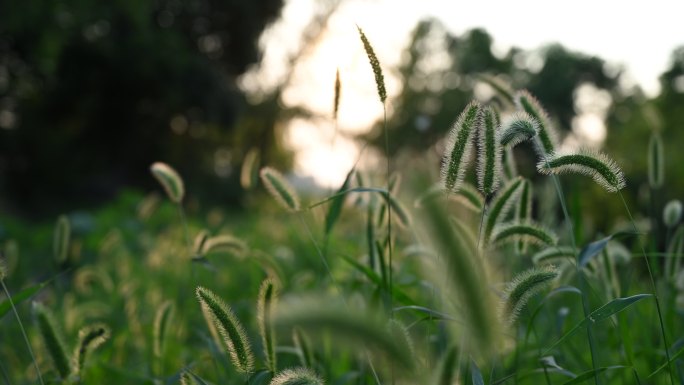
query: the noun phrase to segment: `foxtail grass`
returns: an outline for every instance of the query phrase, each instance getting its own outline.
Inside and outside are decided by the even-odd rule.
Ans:
[[[55,368],[63,380],[67,379],[71,373],[71,368],[68,355],[61,332],[57,327],[51,311],[43,305],[39,303],[34,303],[33,308],[40,333],[46,349],[52,361]]]
[[[539,124],[537,120],[533,118],[526,112],[519,111],[507,117],[502,122],[499,137],[499,142],[502,146],[510,148],[535,137],[539,131]]]
[[[663,222],[667,228],[673,228],[681,221],[683,210],[683,206],[681,201],[677,200],[670,200],[665,206],[663,210]]]
[[[337,68],[336,73],[334,87],[333,110],[333,119],[337,121],[338,115],[340,102],[341,92],[341,81],[339,68]]]
[[[276,341],[272,318],[276,305],[278,294],[278,287],[275,280],[271,278],[267,278],[262,283],[259,292],[258,298],[257,315],[259,330],[263,346],[266,365],[271,373],[275,373],[277,369],[276,352],[275,353]]]
[[[261,169],[260,174],[261,180],[268,191],[277,202],[288,211],[295,212],[299,211],[301,207],[299,198],[292,187],[282,175],[280,172],[270,167],[265,167]]]
[[[361,28],[357,26],[357,29],[365,51],[369,60],[372,70],[374,74],[377,91],[380,101],[384,104],[386,100],[387,96],[383,73],[381,68],[380,63],[374,50],[368,39]]]
[[[518,92],[516,95],[516,103],[519,109],[525,112],[537,121],[539,141],[535,143],[537,151],[541,155],[546,155],[555,152],[558,145],[558,135],[553,127],[547,114],[537,99],[528,92],[523,90]]]
[[[260,153],[258,148],[251,148],[247,153],[244,158],[242,163],[240,177],[240,183],[243,189],[248,190],[255,188],[258,182],[259,172]]]
[[[441,178],[444,189],[448,192],[456,192],[461,187],[470,158],[472,149],[472,136],[474,135],[481,107],[478,102],[471,102],[460,115],[452,127],[448,135],[444,157],[441,169]]]
[[[184,183],[177,171],[167,164],[162,162],[156,162],[151,165],[150,170],[152,174],[162,186],[171,201],[178,204],[182,201],[185,193]]]
[[[504,291],[502,306],[502,317],[508,324],[513,324],[518,317],[520,312],[532,297],[549,286],[558,275],[558,271],[552,266],[548,265],[540,268],[533,268],[517,275],[506,287]]]
[[[494,109],[488,105],[481,110],[480,121],[478,125],[477,142],[478,153],[477,154],[477,174],[478,188],[485,197],[489,197],[498,189],[500,181],[500,176],[502,172],[501,158],[502,154],[502,149],[497,132],[499,125]]]
[[[211,291],[203,287],[197,287],[196,294],[203,311],[207,313],[215,329],[220,333],[223,342],[229,354],[231,361],[238,372],[250,374],[254,369],[254,358],[251,346],[243,326],[226,303]]]
[[[239,256],[243,255],[247,252],[248,248],[244,241],[229,234],[223,234],[210,237],[205,241],[201,250],[203,255],[213,252],[220,251],[226,251],[231,252]]]
[[[604,154],[596,151],[585,149],[580,149],[577,153],[561,154],[552,153],[546,159],[540,160],[537,165],[537,169],[540,173],[545,174],[577,173],[589,176],[598,184],[606,190],[613,193],[618,191],[625,187],[625,181],[624,174],[614,161]]]
[[[93,325],[87,326],[79,330],[78,337],[78,343],[73,355],[73,375],[80,376],[82,370],[87,356],[91,352],[108,340],[111,333],[109,327],[103,324],[98,323]]]
[[[553,246],[558,242],[558,237],[550,230],[542,227],[530,221],[523,222],[503,223],[494,228],[491,238],[492,243],[515,242],[525,242],[525,244],[535,244],[545,246]]]
[[[274,317],[274,324],[277,330],[285,330],[296,327],[311,333],[319,334],[331,330],[335,332],[329,335],[335,343],[354,347],[358,350],[360,344],[365,347],[372,347],[377,351],[384,353],[389,359],[399,367],[411,369],[414,365],[409,353],[403,347],[388,331],[382,318],[379,314],[366,311],[350,311],[348,306],[329,299],[317,298],[301,298],[296,300],[287,301],[279,305]]]
[[[435,248],[443,260],[449,287],[453,288],[460,308],[469,310],[463,314],[466,331],[479,351],[484,355],[490,354],[498,332],[498,324],[494,309],[493,300],[488,288],[486,271],[482,265],[483,260],[479,258],[476,250],[471,248],[461,235],[455,231],[440,202],[434,199],[425,201],[421,228],[431,237]]]
[[[67,261],[71,235],[71,228],[69,220],[66,215],[60,215],[55,228],[53,242],[53,248],[55,261],[60,265]]]
[[[270,381],[269,385],[323,385],[324,381],[312,370],[308,368],[299,367],[297,368],[286,369],[280,372]]]

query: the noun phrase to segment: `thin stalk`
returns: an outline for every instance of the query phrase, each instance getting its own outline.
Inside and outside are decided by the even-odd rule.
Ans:
[[[15,316],[20,327],[21,332],[27,347],[40,382],[41,385],[44,385],[44,382],[36,360],[31,346],[21,320],[19,316],[11,296],[4,282],[4,280],[0,279],[0,283],[9,302]]]
[[[191,256],[192,254],[192,243],[191,243],[189,231],[185,213],[183,207],[181,203],[178,203],[177,205],[180,219],[184,229],[184,235],[186,243],[189,252]]]
[[[551,176],[554,183],[568,228],[572,247],[576,256],[577,254],[577,247],[575,239],[574,227],[565,203],[565,199],[563,191],[557,176],[553,173]],[[579,280],[583,312],[585,319],[590,313],[590,312],[586,290],[587,283],[582,270],[578,263],[575,263],[577,276],[578,275]],[[599,378],[596,372],[597,365],[596,360],[596,351],[593,332],[591,327],[591,323],[587,323],[586,327],[591,356],[592,368],[595,372],[594,377],[595,384],[599,385]],[[545,153],[543,156],[548,168],[548,159]]]
[[[389,308],[393,309],[393,280],[392,267],[393,263],[392,240],[391,236],[392,232],[391,228],[392,224],[392,211],[390,201],[390,174],[391,170],[390,163],[389,142],[387,124],[387,111],[385,102],[383,100],[383,120],[385,143],[385,150],[387,159],[386,168],[387,177],[386,175],[387,191],[386,200],[388,216],[388,253],[389,257],[388,266],[389,300],[390,304]],[[393,312],[390,312],[390,318],[393,318]]]
[[[298,211],[297,215],[304,226],[310,239],[312,242],[329,276],[333,285],[340,295],[343,303],[346,308],[349,309],[349,307],[345,298],[343,292],[333,276],[330,267],[317,242],[316,242],[312,232],[308,224],[304,219],[302,213]],[[381,383],[375,369],[370,356],[366,350],[367,360],[377,384],[377,385],[381,385]]]
[[[662,336],[664,344],[664,348],[668,366],[668,371],[670,379],[670,384],[675,385],[672,365],[669,352],[669,345],[665,331],[658,293],[657,294],[657,289],[648,257],[646,257],[645,249],[641,241],[637,236],[637,240],[646,264],[647,270],[652,288]],[[631,213],[621,192],[619,192],[620,197],[627,213],[635,233],[639,233]]]

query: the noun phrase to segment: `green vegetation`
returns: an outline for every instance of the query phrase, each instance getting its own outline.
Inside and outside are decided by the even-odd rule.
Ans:
[[[35,226],[7,219],[0,272],[5,297],[0,297],[0,380],[10,384],[53,383],[76,384],[454,384],[675,384],[684,382],[684,292],[682,204],[677,200],[644,217],[660,225],[646,228],[631,216],[646,209],[628,205],[621,192],[633,177],[602,152],[582,149],[560,153],[552,118],[530,92],[500,84],[495,88],[502,103],[472,101],[454,120],[441,154],[392,171],[389,156],[384,170],[351,170],[338,191],[327,195],[301,191],[276,169],[277,163],[261,167],[258,150],[248,152],[239,176],[248,198],[246,211],[229,211],[224,207],[206,207],[192,198],[193,185],[166,163],[153,162],[149,178],[159,181],[158,191],[146,196],[129,192],[91,216],[80,212],[58,217],[56,225]],[[591,234],[589,242],[575,230],[583,215],[573,202],[596,199],[616,200],[625,220],[611,235]],[[639,152],[653,164],[652,191],[668,185],[661,165],[667,157],[659,143]],[[370,59],[384,113],[386,96],[380,63],[364,33],[357,30]],[[513,146],[534,160],[539,175],[523,175],[511,159]],[[338,109],[339,75],[335,84],[334,116]],[[385,129],[385,153],[393,154],[387,142],[393,132]],[[657,241],[659,227],[668,230],[663,244]],[[566,174],[580,174],[580,179],[566,178]]]

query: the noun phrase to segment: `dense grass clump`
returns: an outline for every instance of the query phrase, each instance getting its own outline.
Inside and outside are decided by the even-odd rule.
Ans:
[[[289,384],[577,384],[588,381],[602,385],[683,383],[684,233],[681,198],[659,202],[666,182],[661,170],[665,157],[656,135],[644,150],[650,160],[649,176],[629,176],[651,192],[651,207],[634,216],[622,193],[627,179],[616,161],[598,150],[560,148],[563,139],[539,101],[527,91],[516,91],[491,76],[477,78],[499,93],[493,100],[468,102],[438,146],[444,153],[406,160],[387,158],[385,170],[360,169],[361,160],[349,171],[343,183],[326,192],[296,188],[275,167],[262,167],[260,151],[243,149],[239,180],[246,197],[244,211],[204,206],[173,168],[158,161],[150,169],[166,195],[128,193],[90,218],[79,212],[66,213],[43,227],[27,227],[26,236],[0,242],[0,321],[0,379],[7,383],[188,384],[284,385]],[[613,232],[596,228],[584,212],[600,190],[593,183],[614,194],[602,194],[626,208]],[[384,113],[390,104],[379,61],[364,32],[357,30],[370,63]],[[334,81],[333,120],[339,119],[341,83],[338,70]],[[21,316],[32,302],[34,322],[24,327]],[[19,226],[9,221],[2,231],[22,235]],[[566,178],[565,173],[579,173],[592,179]]]

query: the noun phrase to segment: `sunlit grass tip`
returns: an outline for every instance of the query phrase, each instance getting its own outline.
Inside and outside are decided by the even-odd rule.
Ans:
[[[260,157],[260,153],[258,148],[251,148],[247,153],[244,158],[242,163],[240,177],[240,184],[245,190],[249,190],[255,188],[258,182],[258,176]]]
[[[70,221],[66,215],[60,215],[57,221],[53,238],[53,248],[55,260],[58,264],[63,264],[67,260],[70,242],[71,230]]]
[[[277,370],[276,362],[276,351],[275,353],[276,342],[275,333],[272,320],[275,307],[277,303],[278,293],[279,288],[277,282],[272,278],[267,278],[262,283],[259,290],[257,306],[257,317],[259,330],[262,341],[267,368],[273,373]]]
[[[260,174],[261,179],[269,192],[281,206],[292,212],[300,211],[300,201],[298,196],[292,186],[287,181],[280,172],[270,167],[265,167],[261,169]]]
[[[40,303],[34,302],[33,309],[38,327],[47,351],[57,371],[62,379],[67,379],[71,372],[71,368],[67,352],[61,332],[57,327],[51,311]]]
[[[361,28],[357,26],[358,31],[366,53],[372,68],[375,77],[375,81],[379,97],[382,103],[385,103],[387,96],[384,79],[380,63],[371,44]]]
[[[504,223],[497,225],[494,229],[490,240],[494,243],[512,242],[523,241],[526,243],[549,246],[553,246],[557,243],[558,239],[557,235],[550,230],[528,220],[522,222]]]
[[[222,234],[207,238],[201,250],[201,255],[205,255],[212,252],[221,251],[226,251],[239,256],[243,255],[247,252],[248,248],[247,244],[242,240],[231,235],[227,234]]]
[[[542,107],[538,100],[527,91],[523,90],[516,93],[516,102],[518,109],[525,112],[537,121],[538,127],[538,143],[535,143],[535,147],[540,155],[544,155],[554,152],[558,146],[558,135],[553,126],[546,112]]]
[[[101,345],[110,338],[111,332],[108,326],[101,323],[86,326],[79,330],[78,337],[78,343],[73,355],[73,374],[78,375],[82,370],[84,366],[85,360],[88,354]]]
[[[196,292],[197,297],[203,309],[209,315],[214,326],[219,332],[228,351],[231,361],[238,371],[244,373],[251,373],[254,369],[254,358],[249,340],[243,327],[228,305],[211,291],[203,287],[197,287]]]
[[[501,311],[502,319],[512,325],[518,317],[520,312],[526,305],[531,298],[549,286],[558,275],[558,270],[553,266],[548,265],[541,267],[537,267],[529,269],[517,275],[506,287],[504,291]]]
[[[183,180],[176,170],[167,164],[162,162],[155,162],[149,167],[152,174],[158,181],[161,184],[170,200],[176,203],[180,203],[184,196],[185,190]]]
[[[334,92],[333,115],[333,119],[337,119],[339,110],[339,106],[341,94],[341,81],[339,68],[337,68],[334,86]]]
[[[670,200],[665,206],[663,210],[663,222],[668,228],[672,228],[678,224],[682,217],[683,207],[682,202],[678,200]]]
[[[522,111],[518,111],[504,118],[501,123],[501,127],[499,133],[499,141],[502,146],[507,147],[513,147],[527,140],[534,138],[537,134],[539,130],[539,125],[537,120],[533,118],[527,113]]]
[[[441,169],[441,179],[444,189],[449,192],[454,192],[458,190],[462,183],[465,175],[466,169],[470,160],[472,148],[472,137],[474,133],[478,118],[480,109],[480,104],[473,100],[464,110],[460,115],[452,127],[447,137],[444,157]]]
[[[287,369],[280,372],[270,381],[269,385],[323,385],[324,383],[323,379],[312,370],[308,368],[300,367]]]
[[[499,124],[497,116],[494,110],[491,106],[485,106],[481,111],[478,125],[477,146],[477,174],[478,188],[485,197],[491,196],[499,186],[502,172],[501,158],[502,156],[502,148],[498,138],[498,130]]]
[[[589,149],[579,149],[577,152],[565,154],[561,153],[552,153],[545,159],[540,160],[537,165],[537,170],[543,174],[552,174],[575,173],[581,174],[589,176],[598,184],[608,191],[613,193],[618,191],[625,187],[626,183],[623,173],[616,163],[606,155],[597,151]]]

